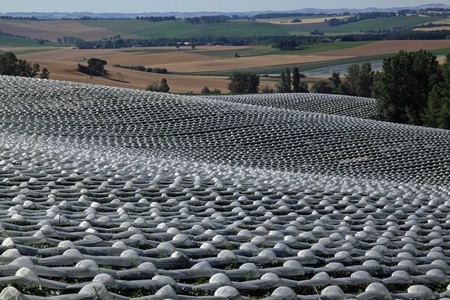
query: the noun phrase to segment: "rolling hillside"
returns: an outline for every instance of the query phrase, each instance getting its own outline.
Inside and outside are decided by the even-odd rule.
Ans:
[[[336,35],[358,33],[366,31],[379,31],[397,29],[410,29],[417,25],[444,20],[444,17],[398,17],[371,19],[337,26],[329,27],[322,16],[317,18],[317,22],[308,18],[305,23],[267,22],[260,22],[240,20],[214,24],[188,24],[184,20],[155,22],[130,19],[69,20],[0,20],[0,30],[5,33],[28,38],[55,42],[64,36],[72,36],[89,41],[107,39],[119,35],[123,38],[140,38],[144,39],[206,37],[210,36],[219,37],[279,36],[298,35],[311,36],[311,32],[317,31],[322,32],[326,35]],[[0,39],[0,43],[12,42]]]
[[[287,108],[293,101],[273,94],[266,103],[263,95],[252,104],[237,103],[239,99],[192,97],[66,82],[1,76],[0,81],[0,119],[0,173],[4,179],[0,183],[0,262],[1,299],[187,299],[318,299],[381,299],[446,298],[450,291],[441,284],[448,282],[448,232],[450,152],[449,131],[386,123],[323,113],[320,108],[329,95],[295,99],[305,107],[315,107],[313,112]],[[363,103],[368,99],[341,97],[341,103]],[[348,113],[344,105],[341,114]]]

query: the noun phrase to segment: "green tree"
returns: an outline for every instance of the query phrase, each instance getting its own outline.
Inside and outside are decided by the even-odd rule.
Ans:
[[[372,70],[370,63],[366,63],[361,65],[357,64],[353,64],[348,67],[346,78],[344,82],[338,85],[337,92],[341,94],[351,95],[354,96],[371,97],[372,93],[372,88],[375,76],[375,74]],[[334,86],[340,81],[339,74],[334,72],[330,80]]]
[[[266,85],[265,87],[261,89],[261,93],[264,94],[268,94],[273,93],[276,91],[273,88]]]
[[[292,79],[292,92],[297,93],[307,93],[309,92],[307,84],[305,82],[301,82],[301,78],[307,77],[303,74],[299,73],[299,69],[296,67],[294,67]]]
[[[300,92],[300,89],[301,75],[300,75],[298,67],[294,67],[293,71],[292,82],[292,90],[295,94],[296,93]]]
[[[15,75],[17,66],[16,66],[18,58],[11,52],[5,52],[0,54],[0,74],[5,75]]]
[[[126,46],[125,42],[123,41],[125,40],[119,39],[115,41],[114,44],[115,48],[121,48]]]
[[[282,71],[280,75],[280,79],[276,84],[276,92],[279,93],[287,93],[291,92],[290,81],[290,73],[289,76],[289,81],[288,79],[286,74],[285,71]],[[288,83],[288,81],[289,82],[289,86]]]
[[[292,86],[291,73],[289,68],[286,68],[285,73],[286,74],[285,77],[285,81],[284,85],[286,88],[289,94],[291,91],[292,93],[291,84]]]
[[[443,65],[441,67],[441,79],[438,83],[434,85],[432,90],[429,95],[428,100],[427,106],[425,109],[424,114],[422,119],[425,126],[433,127],[437,127],[445,129],[450,129],[450,54],[448,54]]]
[[[95,58],[90,58],[88,61],[88,68],[94,71],[99,74],[106,75],[106,71],[105,71],[104,67],[107,63],[106,61],[101,59]]]
[[[285,78],[285,73],[283,70],[280,75],[280,80],[276,83],[275,88],[276,86],[276,92],[279,93],[287,93],[287,90],[284,84],[285,84],[286,79]]]
[[[333,87],[330,82],[324,81],[325,80],[321,80],[317,82],[311,87],[311,92],[316,93],[330,94],[334,92]]]
[[[170,88],[167,82],[166,78],[162,78],[160,83],[159,85],[155,82],[152,83],[147,86],[146,89],[147,91],[158,92],[163,92],[168,93],[170,90]]]
[[[333,87],[333,89],[335,92],[338,88],[341,83],[342,85],[342,82],[340,78],[340,73],[338,72],[333,72],[332,75],[328,79],[331,83]]]
[[[161,92],[163,92],[168,93],[170,90],[170,88],[167,82],[166,78],[162,78],[160,84],[159,88]]]
[[[394,56],[383,59],[383,72],[377,74],[374,85],[373,92],[374,97],[377,98],[376,109],[376,118],[380,120],[399,123],[406,123],[414,125],[424,125],[423,116],[428,105],[428,99],[434,85],[440,81],[440,67],[435,55],[424,50],[416,52],[407,52],[403,50]]]
[[[42,70],[41,75],[40,73],[39,78],[44,79],[49,79],[49,77],[50,73],[48,69],[44,67]]]
[[[212,92],[210,90],[206,85],[201,91],[202,94],[209,94]]]
[[[258,93],[259,91],[260,78],[258,75],[254,74],[249,74],[248,77],[248,83],[247,92],[250,93]]]
[[[255,74],[239,72],[235,71],[229,77],[230,83],[228,84],[228,88],[231,93],[258,93],[259,89],[260,80],[259,76]]]
[[[32,65],[24,59],[19,59],[11,52],[4,52],[0,54],[0,74],[3,75],[19,76],[26,77],[33,77],[37,75],[40,70],[39,64]]]

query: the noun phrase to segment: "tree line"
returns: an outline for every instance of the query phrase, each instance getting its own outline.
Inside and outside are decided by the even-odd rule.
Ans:
[[[107,39],[92,41],[88,41],[72,36],[64,36],[58,39],[58,43],[84,48],[99,48],[104,49],[132,47],[137,45],[143,47],[177,46],[181,39],[193,45],[224,45],[245,46],[254,45],[271,46],[278,49],[285,50],[294,50],[302,47],[319,43],[323,36],[258,36],[236,37],[214,36],[179,38],[132,39],[121,38],[119,34],[115,36]],[[417,31],[409,30],[398,32],[387,30],[376,32],[352,34],[334,36],[333,39],[339,39],[343,41],[367,41],[390,40],[441,40],[450,38],[450,30],[430,31]]]
[[[101,48],[113,48],[132,47],[137,45],[143,47],[173,46],[177,46],[181,39],[184,41],[188,42],[192,45],[229,45],[241,46],[254,45],[271,45],[281,39],[294,39],[289,36],[259,36],[237,37],[214,36],[179,38],[166,38],[144,39],[125,39],[118,36],[103,40],[87,41],[76,37],[66,36],[58,39],[58,42],[64,44],[78,47]],[[299,37],[295,37],[295,40],[308,40],[308,37]]]
[[[34,16],[27,17],[23,16],[18,16],[2,15],[4,16],[0,16],[0,19],[7,20],[33,20],[31,21],[39,20]]]
[[[412,125],[432,127],[446,129],[450,129],[450,54],[447,55],[443,64],[439,64],[437,57],[430,52],[423,50],[415,52],[409,52],[402,50],[398,54],[384,59],[382,72],[374,72],[370,63],[350,65],[343,81],[338,73],[334,73],[326,80],[320,80],[313,85],[310,91],[314,93],[320,93],[337,94],[366,97],[372,97],[376,99],[376,112],[371,118],[378,120]],[[295,67],[292,76],[289,68],[282,72],[274,89],[267,86],[261,89],[261,93],[304,93],[309,92],[307,85],[299,80],[303,77]],[[230,82],[228,88],[231,93],[259,93],[259,75],[247,73],[234,72],[229,78]]]
[[[261,14],[257,14],[253,17],[256,19],[267,19],[280,18],[297,17],[301,16],[308,17],[314,16],[315,17],[329,16],[330,15],[326,14],[306,13],[265,13]]]
[[[379,120],[406,124],[450,129],[450,54],[447,55],[443,64],[439,64],[436,56],[429,52],[424,50],[416,52],[407,52],[402,50],[395,56],[384,59],[383,64],[383,72],[377,73],[375,82],[372,89],[373,95],[377,99],[377,112],[374,117]]]
[[[398,15],[402,16],[413,15],[422,15],[434,17],[434,16],[445,17],[450,16],[450,9],[448,8],[428,8],[424,9],[415,10],[411,9],[406,9],[400,10],[398,11]]]
[[[39,73],[39,78],[44,79],[48,79],[50,74],[49,70],[47,68],[43,68],[41,73],[40,70],[40,65],[36,63],[33,65],[26,60],[17,58],[13,52],[2,52],[0,55],[0,75],[5,75],[27,77],[36,77]]]
[[[340,19],[334,18],[327,20],[329,26],[337,26],[341,25],[360,21],[368,19],[383,18],[391,17],[395,17],[397,14],[394,12],[367,12],[365,13],[359,13],[351,16],[347,18]]]
[[[211,24],[222,23],[232,19],[231,17],[224,15],[217,15],[213,16],[206,16],[196,17],[186,18],[185,21],[186,23],[191,24]]]
[[[125,66],[118,64],[114,64],[113,67],[117,67],[122,68],[134,70],[145,72],[163,74],[167,74],[167,72],[168,72],[166,68],[157,68],[159,67],[154,68],[142,66],[141,65],[135,66]]]
[[[142,17],[137,16],[136,19],[137,20],[139,20],[151,22],[171,21],[173,21],[177,20],[175,16],[140,16]]]

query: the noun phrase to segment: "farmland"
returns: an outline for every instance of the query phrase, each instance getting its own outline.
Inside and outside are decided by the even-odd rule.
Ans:
[[[366,117],[376,104],[374,99],[339,96],[302,94],[204,97],[167,94],[79,83],[0,76],[0,116],[2,120],[0,138],[1,194],[1,298],[6,299],[194,299],[312,299],[333,297],[338,299],[445,298],[448,294],[448,257],[449,167],[449,131],[366,120],[350,116]]]
[[[52,20],[0,20],[0,51],[13,51],[20,57],[47,68],[50,72],[50,78],[64,80],[139,89],[143,89],[152,82],[160,82],[162,75],[135,71],[114,67],[114,65],[129,66],[143,66],[149,68],[166,68],[169,73],[164,75],[167,79],[172,92],[181,93],[191,92],[198,93],[205,87],[220,89],[223,93],[227,92],[227,76],[234,71],[254,72],[260,74],[278,74],[286,68],[298,67],[302,72],[316,68],[381,59],[402,49],[413,51],[423,48],[445,55],[450,47],[449,40],[417,41],[346,41],[327,43],[320,42],[301,45],[291,52],[274,48],[270,44],[258,45],[258,43],[245,46],[231,46],[224,42],[211,43],[218,46],[195,45],[195,49],[191,49],[189,38],[206,38],[220,41],[227,38],[234,39],[246,39],[260,36],[285,37],[302,36],[308,39],[315,30],[331,37],[349,34],[364,34],[368,29],[372,32],[390,30],[410,30],[414,26],[431,23],[445,23],[447,19],[443,17],[403,16],[369,19],[337,26],[329,26],[325,20],[330,18],[345,19],[346,16],[333,15],[319,16],[303,16],[301,23],[291,23],[292,18],[245,20],[236,20],[214,24],[188,24],[184,20],[153,22],[131,19]],[[171,47],[153,47],[102,49],[74,49],[60,42],[63,37],[73,37],[84,41],[99,42],[135,39],[173,39]],[[93,56],[108,61],[106,68],[109,73],[109,78],[91,78],[75,71],[79,63],[84,63]],[[277,79],[264,77],[260,86],[274,87]],[[305,79],[310,85],[318,80],[313,78]],[[182,45],[178,50],[175,46],[177,41]],[[185,41],[189,46],[183,46]]]
[[[302,70],[381,59],[403,50],[414,51],[425,49],[440,55],[450,53],[450,40],[377,40],[345,41],[317,38],[315,43],[301,43],[292,51],[277,49],[265,44],[228,45],[224,42],[194,45],[188,43],[190,37],[246,37],[264,35],[286,38],[295,36],[310,37],[313,30],[323,32],[331,37],[365,31],[406,30],[421,24],[446,22],[445,18],[416,16],[371,19],[330,27],[324,20],[339,15],[302,17],[302,22],[290,23],[297,17],[232,21],[214,24],[188,24],[182,20],[155,22],[128,19],[72,20],[0,20],[0,48],[49,70],[50,80],[0,75],[0,299],[119,299],[241,300],[386,299],[450,299],[450,219],[450,131],[370,120],[375,111],[376,99],[333,94],[301,93],[233,95],[198,95],[204,87],[228,93],[228,75],[235,70],[268,75],[296,67]],[[97,43],[140,38],[173,38],[176,43],[162,47],[87,47],[83,49],[57,41],[65,35]],[[78,64],[86,64],[93,57],[107,61],[105,77],[87,75],[77,71]],[[166,78],[171,94],[145,91],[146,86]],[[260,76],[260,87],[274,87],[279,77]],[[122,67],[167,68],[166,75]],[[322,78],[301,78],[310,86]]]
[[[309,36],[311,32],[317,30],[327,35],[337,35],[357,33],[368,31],[379,31],[397,29],[409,29],[421,24],[445,22],[446,18],[442,17],[399,16],[394,18],[382,18],[372,19],[331,27],[325,21],[326,17],[306,17],[303,23],[286,23],[281,20],[276,19],[258,20],[254,21],[242,20],[213,24],[187,24],[184,20],[155,22],[126,19],[110,20],[106,19],[92,20],[41,20],[37,21],[27,20],[0,20],[0,29],[5,33],[37,39],[49,40],[53,42],[64,36],[72,36],[86,40],[99,40],[119,35],[123,38],[143,38],[147,39],[164,38],[175,38],[206,37],[210,36],[223,37],[277,36],[289,36],[300,35]],[[336,18],[343,18],[341,15]]]
[[[121,49],[78,49],[59,47],[55,48],[37,47],[28,48],[14,47],[5,47],[1,50],[15,52],[19,57],[35,62],[50,70],[52,79],[72,81],[139,89],[144,89],[149,83],[159,82],[163,77],[167,78],[171,92],[184,93],[191,91],[199,94],[203,87],[216,88],[226,94],[228,82],[227,75],[236,70],[256,72],[263,74],[269,74],[278,73],[288,67],[292,68],[296,66],[303,70],[336,64],[366,61],[395,53],[402,49],[409,51],[416,51],[423,48],[429,50],[435,51],[440,54],[446,54],[450,48],[450,40],[429,41],[425,44],[421,41],[344,42],[313,45],[300,50],[286,52],[269,47],[255,46],[199,46],[194,49],[190,47],[182,47],[178,50],[174,47],[129,48]],[[91,57],[105,59],[108,63],[105,69],[111,74],[109,78],[93,77],[75,71],[78,63],[84,63]],[[118,68],[112,65],[156,67],[168,69],[169,74],[156,74]],[[261,86],[274,86],[277,78],[261,77]],[[314,78],[308,78],[307,82],[314,82]],[[235,58],[237,52],[241,57]]]

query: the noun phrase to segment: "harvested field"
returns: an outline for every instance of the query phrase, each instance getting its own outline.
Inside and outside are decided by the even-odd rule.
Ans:
[[[195,73],[217,71],[249,68],[277,66],[306,63],[340,59],[348,58],[351,56],[343,56],[313,55],[268,55],[266,56],[252,57],[226,58],[219,59],[211,57],[203,60],[182,62],[178,63],[172,63],[156,66],[160,67],[164,67],[173,72],[188,73]]]
[[[191,91],[199,94],[203,87],[219,88],[223,93],[227,92],[228,80],[226,76],[193,76],[197,73],[202,73],[238,70],[249,70],[260,67],[262,74],[268,73],[264,68],[283,68],[288,65],[297,65],[340,60],[347,58],[363,57],[397,52],[402,49],[410,51],[424,48],[429,50],[433,49],[450,48],[450,41],[391,41],[384,41],[346,49],[320,52],[309,54],[274,55],[247,56],[236,58],[214,56],[213,52],[222,53],[248,51],[249,47],[223,46],[199,46],[194,49],[183,49],[177,50],[173,47],[141,48],[111,49],[90,49],[58,48],[57,50],[20,54],[19,57],[38,63],[43,67],[47,67],[51,73],[50,77],[54,79],[106,85],[139,89],[144,89],[149,83],[161,81],[161,75],[111,67],[115,65],[132,66],[140,65],[153,68],[166,68],[170,74],[163,75],[168,79],[171,92],[184,93]],[[94,78],[75,72],[78,63],[86,63],[91,56],[108,61],[106,68],[111,75],[111,79],[99,78]],[[263,78],[261,80],[261,87],[274,86],[277,79]],[[2,48],[3,51],[32,50],[33,48],[11,48]],[[193,74],[180,76],[172,73]],[[119,71],[121,76],[117,76]],[[312,78],[307,80],[312,82]],[[252,52],[258,54],[258,51]],[[123,80],[119,80],[122,76]]]
[[[147,67],[161,67],[169,69],[167,66],[172,66],[180,64],[190,63],[195,64],[198,62],[203,62],[208,63],[214,61],[216,58],[199,54],[200,52],[196,53],[192,52],[183,52],[178,52],[159,53],[149,54],[141,54],[137,53],[131,54],[124,54],[119,56],[113,57],[109,59],[111,65],[115,64],[128,65],[143,65]],[[181,72],[177,69],[170,68],[171,72]]]
[[[263,104],[267,95],[255,100],[263,105],[252,105],[202,97],[192,97],[59,81],[0,76],[0,170],[3,179],[0,183],[0,263],[1,299],[121,299],[158,300],[163,299],[202,300],[263,299],[445,299],[450,296],[449,237],[450,187],[450,131],[403,125],[321,113],[270,107],[275,95],[269,95],[268,107]],[[285,106],[295,101],[318,108],[331,96],[303,94],[294,99],[281,99]],[[341,103],[366,103],[365,99],[342,96]]]
[[[20,58],[35,60],[57,61],[76,62],[81,62],[92,57],[104,59],[108,59],[114,56],[116,56],[124,54],[116,49],[84,49],[70,48],[65,47],[54,51],[40,52],[31,53],[20,55]],[[4,48],[4,51],[13,51],[18,50],[17,48]]]
[[[88,75],[82,73],[76,72],[77,63],[65,62],[32,61],[39,63],[42,67],[46,67],[51,71],[50,78],[57,80],[62,80],[94,84],[113,86],[144,90],[148,84],[154,82],[159,83],[163,77],[167,79],[172,92],[177,93],[185,93],[189,91],[196,93],[200,93],[203,87],[207,86],[212,89],[217,88],[224,92],[228,92],[227,87],[229,82],[226,77],[212,76],[197,76],[191,75],[181,76],[166,74],[159,74],[143,72],[108,66],[105,68],[110,75],[109,78],[98,77],[94,76],[92,78]],[[272,86],[275,84],[267,80],[268,85]]]
[[[172,51],[165,53],[158,53],[165,49],[172,50],[174,48],[146,48],[126,49],[124,53],[124,49],[87,49],[61,48],[51,51],[29,53],[18,56],[34,63],[39,63],[41,68],[45,67],[50,70],[52,79],[122,87],[137,89],[143,89],[152,82],[159,82],[163,77],[167,78],[171,91],[177,93],[184,93],[191,91],[199,94],[205,85],[211,89],[218,88],[224,93],[228,92],[228,79],[224,76],[207,76],[164,74],[156,74],[112,67],[117,64],[124,66],[142,65],[146,67],[154,67],[166,68],[171,73],[198,73],[213,70],[231,70],[246,67],[268,66],[336,59],[340,57],[309,55],[279,55],[252,57],[246,57],[226,59],[201,54],[205,51],[238,51],[249,47],[236,47],[223,46],[219,47],[199,47],[194,51]],[[87,60],[92,57],[100,58],[108,61],[106,68],[110,75],[110,79],[97,77],[91,78],[87,75],[75,72],[78,63],[87,64]],[[274,87],[276,79],[262,77],[261,82],[261,87]],[[18,48],[3,48],[4,51],[16,51]],[[23,48],[23,50],[31,50],[32,48]],[[157,53],[150,53],[156,49]]]

